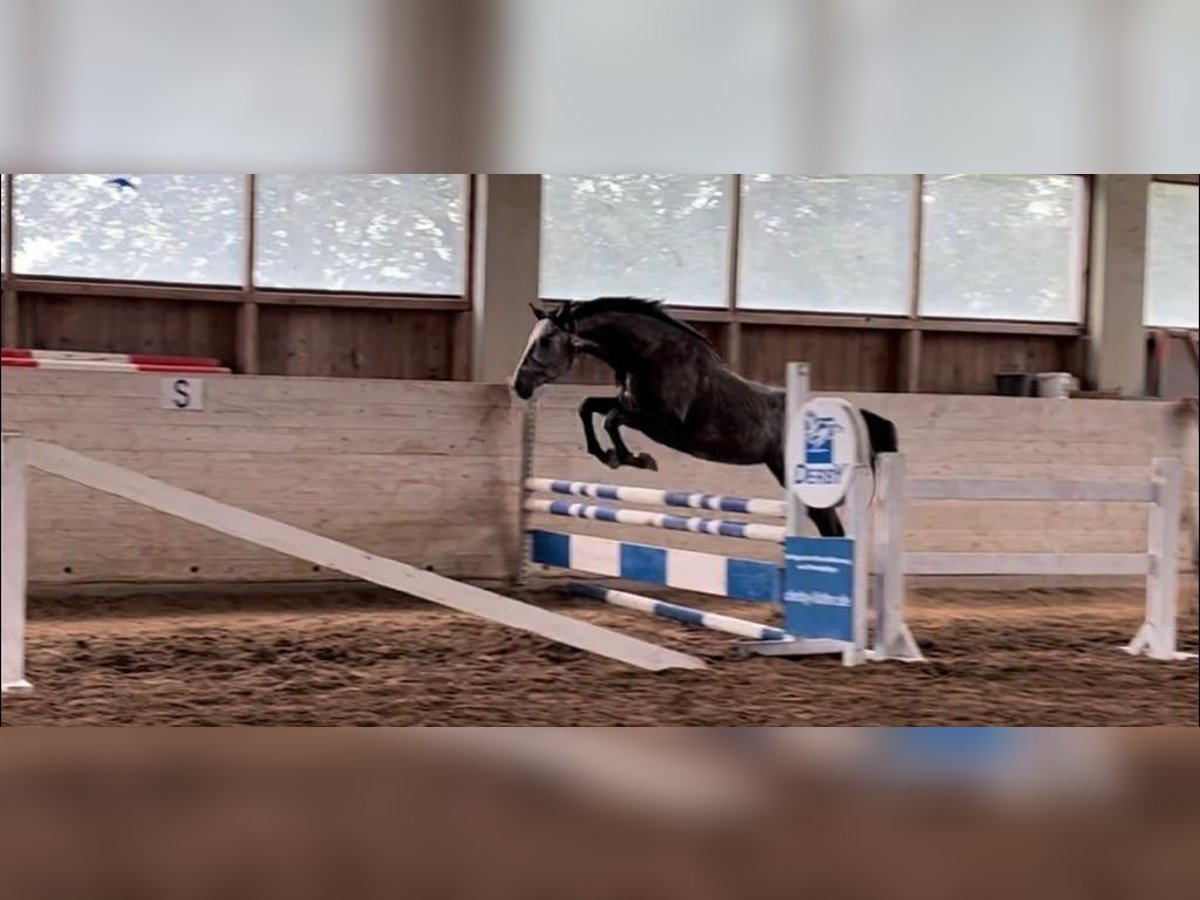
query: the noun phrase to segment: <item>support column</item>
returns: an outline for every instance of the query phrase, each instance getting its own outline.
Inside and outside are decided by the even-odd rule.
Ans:
[[[518,362],[534,320],[527,305],[538,298],[541,202],[541,177],[537,175],[486,175],[479,178],[476,211],[476,241],[472,355],[473,380],[481,382],[503,382],[510,376]]]
[[[1095,177],[1092,196],[1091,263],[1088,296],[1088,376],[1098,390],[1119,392],[1121,396],[1140,396],[1145,390],[1146,343],[1143,321],[1146,245],[1146,222],[1150,177],[1145,175],[1100,175]]]

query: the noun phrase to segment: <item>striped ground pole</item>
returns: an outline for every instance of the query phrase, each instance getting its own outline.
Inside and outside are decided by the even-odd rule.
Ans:
[[[786,502],[778,500],[719,495],[675,490],[667,490],[531,477],[525,480],[525,489],[531,491],[562,494],[641,504],[689,508],[781,518],[786,517]]]
[[[568,588],[572,595],[591,599],[627,609],[731,634],[752,640],[775,641],[793,641],[794,636],[781,629],[742,619],[657,600],[645,596],[591,584],[571,583]]]
[[[646,526],[672,530],[776,543],[783,543],[785,531],[783,526],[746,522],[739,522],[695,516],[687,517],[658,512],[591,505],[566,501],[530,498],[524,501],[525,511],[531,512],[639,526]]]

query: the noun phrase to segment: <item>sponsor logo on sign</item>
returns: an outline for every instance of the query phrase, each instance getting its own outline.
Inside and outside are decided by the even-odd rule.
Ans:
[[[822,509],[837,505],[843,498],[851,480],[857,460],[857,436],[852,408],[844,401],[834,398],[815,398],[803,404],[803,423],[802,444],[793,458],[796,462],[792,476],[792,488],[806,505]]]

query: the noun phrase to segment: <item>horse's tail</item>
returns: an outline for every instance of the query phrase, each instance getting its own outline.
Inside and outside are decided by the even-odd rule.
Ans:
[[[872,494],[869,502],[874,502],[877,485],[877,454],[882,453],[899,451],[898,432],[894,423],[890,420],[861,408],[859,411],[867,428],[869,460],[873,477]]]

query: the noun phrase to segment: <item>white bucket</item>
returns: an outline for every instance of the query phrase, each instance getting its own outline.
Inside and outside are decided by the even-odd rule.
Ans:
[[[1075,381],[1074,377],[1069,373],[1063,372],[1046,372],[1037,374],[1036,378],[1037,384],[1037,393],[1038,397],[1064,399],[1069,398]]]

